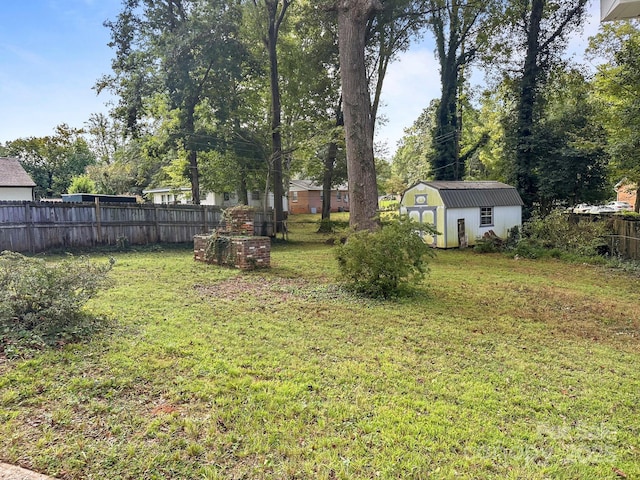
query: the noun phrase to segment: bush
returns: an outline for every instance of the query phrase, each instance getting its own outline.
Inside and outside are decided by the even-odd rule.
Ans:
[[[15,337],[29,337],[32,343],[37,340],[43,344],[55,342],[60,336],[68,336],[77,326],[82,317],[81,308],[107,283],[107,274],[113,264],[113,259],[107,264],[98,265],[90,263],[86,257],[71,257],[59,262],[47,262],[41,259],[29,258],[17,253],[5,251],[0,254],[0,331],[3,335],[3,340],[0,344],[0,350],[6,350],[7,338],[11,334]]]
[[[607,237],[611,232],[609,222],[589,217],[582,218],[570,217],[560,210],[556,210],[545,216],[535,216],[523,226],[521,234],[518,230],[509,233],[504,249],[517,256],[533,259],[547,257],[559,258],[580,257],[594,257],[608,250]]]
[[[436,233],[432,227],[415,223],[404,216],[374,232],[362,231],[351,234],[344,245],[340,245],[336,251],[340,273],[347,287],[361,294],[372,297],[385,298],[398,295],[403,288],[412,282],[421,280],[428,271],[427,258],[434,255],[432,248],[423,241],[422,235]]]
[[[628,211],[624,211],[617,214],[626,220],[640,220],[640,213]]]
[[[599,254],[607,245],[606,237],[611,233],[609,225],[606,221],[587,219],[579,219],[572,221],[561,210],[556,210],[544,217],[535,216],[523,226],[523,239],[520,243],[524,242],[532,248],[543,248],[549,250],[555,249],[562,252],[586,256],[594,256]]]

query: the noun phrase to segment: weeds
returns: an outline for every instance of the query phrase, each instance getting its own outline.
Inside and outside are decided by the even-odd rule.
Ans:
[[[57,262],[48,262],[42,259],[26,257],[20,254],[6,251],[0,254],[0,331],[2,338],[0,345],[0,352],[8,356],[14,356],[31,349],[62,342],[68,342],[91,330],[95,322],[82,311],[82,307],[107,284],[107,274],[113,266],[113,260],[104,264],[93,264],[85,257],[69,257]]]

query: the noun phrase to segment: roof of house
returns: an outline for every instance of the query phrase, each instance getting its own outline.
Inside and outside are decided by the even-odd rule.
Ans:
[[[312,180],[302,179],[296,180],[290,180],[290,190],[299,191],[322,191],[323,189],[322,183],[321,185]],[[332,186],[332,191],[338,190],[343,191],[347,191],[349,187],[345,184],[337,186]]]
[[[419,182],[438,190],[445,206],[451,208],[461,208],[485,206],[520,206],[524,205],[522,200],[515,187],[496,181],[433,181],[429,182]]]
[[[36,187],[35,183],[23,168],[18,159],[12,158],[0,157],[0,187]]]
[[[165,193],[184,192],[189,192],[191,191],[190,187],[181,187],[177,188],[173,187],[157,187],[159,188],[154,188],[143,190],[143,194]]]

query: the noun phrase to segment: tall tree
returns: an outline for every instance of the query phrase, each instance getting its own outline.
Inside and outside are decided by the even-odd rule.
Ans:
[[[393,173],[399,177],[405,185],[409,186],[419,181],[429,178],[431,169],[430,161],[433,155],[432,144],[432,134],[434,130],[435,114],[439,101],[433,100],[429,106],[423,110],[411,127],[405,129],[397,150],[393,158]]]
[[[357,230],[374,230],[379,226],[376,219],[377,201],[377,189],[373,145],[373,119],[371,113],[371,100],[369,94],[365,53],[367,28],[370,18],[377,11],[382,9],[382,4],[377,0],[338,0],[336,5],[338,19],[338,39],[344,112],[350,204],[350,226]]]
[[[538,181],[537,202],[542,213],[547,213],[557,204],[574,205],[582,202],[595,203],[605,200],[610,194],[607,177],[606,131],[596,117],[596,106],[592,100],[591,86],[587,82],[583,73],[576,69],[555,69],[548,82],[548,87],[544,93],[545,113],[536,126],[535,135],[538,140],[534,146],[536,164],[531,167]]]
[[[164,95],[172,109],[176,110],[179,122],[172,138],[187,153],[193,203],[200,203],[198,152],[201,148],[197,130],[198,108],[205,103],[223,120],[228,113],[227,96],[222,95],[240,74],[239,66],[244,56],[238,33],[241,12],[233,0],[213,0],[206,2],[195,0],[124,0],[124,7],[116,21],[104,23],[111,30],[112,40],[110,45],[116,49],[116,57],[111,64],[115,75],[104,77],[97,85],[98,91],[108,87],[121,97],[117,111],[126,121],[130,131],[136,133],[139,119],[145,115],[149,99],[156,95]]]
[[[461,180],[465,171],[465,165],[461,162],[459,141],[460,139],[459,96],[461,86],[464,79],[463,70],[475,57],[486,41],[495,23],[495,11],[491,11],[495,2],[485,2],[473,0],[429,0],[431,15],[429,24],[434,34],[436,43],[436,54],[440,67],[441,96],[436,113],[436,122],[432,139],[434,154],[432,158],[432,172],[436,180]],[[493,18],[488,13],[494,13]]]
[[[602,26],[600,32],[590,40],[589,54],[608,60],[600,66],[594,82],[598,101],[599,120],[607,132],[609,141],[607,149],[611,159],[610,165],[613,184],[625,178],[629,183],[636,186],[636,211],[640,211],[640,127],[640,53],[640,23],[636,21],[610,23]]]
[[[278,69],[278,38],[284,20],[292,0],[252,0],[255,8],[264,8],[266,22],[266,26],[263,37],[263,42],[268,53],[269,67],[270,103],[271,107],[270,118],[271,145],[272,149],[270,162],[272,167],[274,204],[274,213],[277,232],[283,231],[284,212],[282,199],[284,190],[283,181],[284,177],[283,160],[282,125],[282,103],[280,83],[281,81]]]
[[[536,162],[535,154],[535,125],[539,120],[543,107],[540,103],[540,92],[551,68],[563,52],[569,34],[581,25],[584,17],[588,0],[514,0],[510,3],[505,19],[504,36],[498,42],[502,53],[508,60],[521,59],[516,78],[517,98],[513,146],[515,159],[515,182],[529,212],[537,201],[537,181],[534,170]]]

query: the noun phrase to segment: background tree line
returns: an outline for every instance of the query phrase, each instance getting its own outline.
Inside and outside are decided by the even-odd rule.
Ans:
[[[596,72],[564,59],[569,35],[583,24],[587,0],[489,0],[368,0],[312,2],[308,0],[124,0],[120,15],[104,23],[111,33],[112,71],[96,82],[97,91],[111,90],[118,100],[110,115],[93,115],[81,131],[61,125],[53,137],[14,140],[3,145],[1,154],[18,156],[37,182],[39,196],[59,195],[70,188],[92,188],[99,193],[138,193],[150,186],[190,186],[193,203],[199,203],[202,191],[237,191],[245,204],[251,191],[285,192],[290,177],[297,174],[320,181],[326,190],[349,179],[353,226],[374,229],[378,193],[398,193],[417,179],[499,179],[517,185],[529,210],[547,211],[555,205],[597,201],[611,196],[611,186],[625,176],[631,182],[640,182],[639,133],[640,33],[636,22],[620,22],[604,25],[589,47],[589,53],[601,63]],[[432,35],[440,69],[441,93],[406,132],[393,159],[374,158],[373,140],[385,76],[396,56],[425,35]],[[487,89],[469,87],[472,71],[485,70]],[[328,219],[330,195],[324,194],[323,217]],[[282,204],[276,201],[276,220],[283,220]]]

